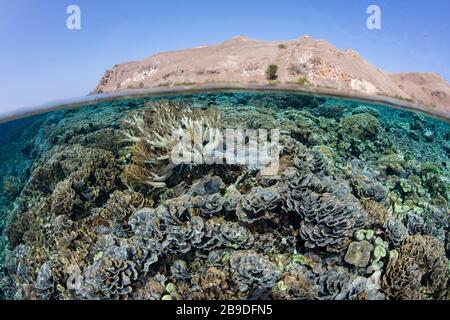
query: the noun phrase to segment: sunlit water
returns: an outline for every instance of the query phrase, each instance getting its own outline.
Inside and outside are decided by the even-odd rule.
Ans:
[[[287,137],[311,150],[315,150],[327,157],[331,173],[349,184],[351,193],[362,203],[369,199],[382,205],[393,220],[401,223],[407,235],[421,234],[436,238],[449,255],[448,232],[448,219],[450,126],[447,122],[420,114],[378,105],[329,98],[304,96],[285,93],[265,93],[237,92],[225,93],[197,94],[167,97],[171,100],[185,103],[193,108],[216,108],[223,114],[223,126],[256,129],[278,129]],[[67,298],[144,298],[135,294],[149,278],[161,273],[167,279],[165,283],[193,281],[176,277],[170,267],[172,262],[160,259],[147,274],[136,265],[137,277],[131,276],[126,290],[117,290],[109,296],[104,292],[96,293],[76,291],[68,289],[67,279],[74,264],[70,257],[61,258],[62,239],[55,226],[55,218],[60,215],[54,203],[54,188],[71,174],[70,169],[64,167],[64,152],[83,152],[89,149],[107,151],[117,165],[118,175],[114,185],[88,205],[77,204],[76,214],[63,213],[76,223],[90,219],[106,206],[109,198],[114,192],[127,190],[127,185],[120,179],[124,169],[133,160],[129,150],[130,144],[122,140],[123,119],[136,109],[145,109],[147,103],[167,98],[158,97],[122,100],[100,103],[71,110],[59,110],[0,124],[0,249],[2,269],[1,275],[0,298],[37,298],[42,299]],[[299,221],[293,221],[292,227],[293,242],[277,248],[277,253],[291,255],[295,252],[306,255],[310,250],[324,259],[333,256],[336,264],[345,268],[351,274],[368,277],[367,269],[349,264],[344,258],[347,248],[336,254],[319,247],[311,249],[297,231]],[[79,253],[78,271],[86,280],[84,273],[99,257],[89,245],[89,240],[83,241],[87,231],[83,229],[68,246],[70,253],[79,252],[73,247],[80,246]],[[230,296],[236,298],[291,298],[290,294],[275,296],[274,289],[262,286],[261,292],[245,291]],[[387,244],[387,250],[399,250],[402,244],[391,239],[384,225],[372,223],[364,228],[374,230]],[[136,190],[148,200],[147,206],[157,207],[162,197],[169,199],[178,195],[174,190],[155,196],[142,189]],[[378,198],[355,182],[380,184],[385,193]],[[128,223],[128,215],[117,228],[127,230],[115,233],[116,244],[130,238],[130,228],[123,227]],[[197,250],[179,252],[173,255],[192,264],[192,254],[197,255]],[[422,218],[425,227],[414,228],[408,222],[412,215]],[[190,267],[188,273],[202,272],[203,258],[197,258],[197,272]],[[222,179],[228,187],[236,177],[223,173]],[[244,247],[264,256],[264,249],[255,245]],[[78,166],[95,166],[90,155],[86,164],[80,156]],[[250,190],[255,183],[250,174],[247,186],[241,190]],[[261,231],[242,223],[258,238]],[[278,285],[283,277],[281,272],[270,286]],[[434,218],[429,216],[429,207],[439,211]],[[179,291],[181,298],[194,298],[187,293]],[[434,298],[443,294],[436,291],[426,296]],[[382,276],[386,270],[387,258],[383,258]],[[52,276],[44,279],[47,265]],[[60,158],[53,156],[58,152],[63,152]],[[41,216],[28,213],[37,210]],[[380,288],[379,292],[386,297],[387,293]],[[221,297],[204,295],[199,298]],[[238,221],[237,217],[231,217],[229,221]],[[32,246],[39,246],[45,250],[37,250]],[[268,260],[273,261],[273,255],[267,255]],[[27,219],[16,218],[28,214]],[[25,257],[32,257],[34,261],[28,261]],[[108,220],[100,223],[108,226]],[[91,201],[87,197],[80,201]],[[234,170],[228,167],[223,170]]]

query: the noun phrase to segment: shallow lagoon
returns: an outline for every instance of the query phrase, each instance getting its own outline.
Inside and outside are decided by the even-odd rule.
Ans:
[[[283,93],[223,92],[152,98],[117,100],[70,110],[61,110],[0,124],[1,153],[0,198],[1,265],[0,297],[10,299],[260,299],[448,299],[448,220],[450,124],[417,113],[354,101]],[[133,130],[125,120],[135,114],[144,113],[149,131],[154,130],[151,119],[165,119],[163,105],[186,105],[196,111],[196,119],[209,117],[209,109],[220,113],[220,128],[277,129],[281,132],[280,168],[277,176],[261,177],[257,170],[238,165],[184,165],[174,169],[161,188],[150,187],[144,178],[155,167],[137,158],[143,149],[148,153],[150,148],[124,139],[124,133]],[[156,106],[156,112],[149,112],[150,106]]]

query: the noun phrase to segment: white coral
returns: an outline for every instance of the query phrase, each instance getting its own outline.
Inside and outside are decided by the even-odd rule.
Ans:
[[[150,106],[150,110],[146,109],[141,112],[133,114],[123,122],[129,128],[123,131],[125,140],[137,144],[143,144],[146,148],[134,148],[134,156],[141,159],[145,159],[143,164],[150,168],[149,178],[144,182],[154,187],[165,187],[165,182],[172,174],[175,167],[181,164],[199,164],[214,161],[216,149],[220,146],[222,140],[220,130],[215,127],[220,121],[220,114],[211,110],[194,110],[177,104],[166,102],[161,102]]]

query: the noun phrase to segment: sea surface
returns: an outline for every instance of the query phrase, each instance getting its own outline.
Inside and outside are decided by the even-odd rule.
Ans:
[[[287,93],[239,91],[114,100],[71,109],[61,109],[0,124],[0,299],[449,299],[449,259],[450,124],[446,121],[410,111],[350,100]],[[276,174],[265,176],[259,168],[242,164],[185,164],[171,166],[165,157],[168,149],[155,142],[168,143],[171,130],[179,128],[189,132],[183,119],[215,129],[276,130],[280,133],[279,167]]]

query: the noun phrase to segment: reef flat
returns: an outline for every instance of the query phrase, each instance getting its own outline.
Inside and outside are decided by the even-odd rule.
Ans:
[[[0,199],[0,299],[374,299],[449,299],[449,186],[450,124],[421,114],[355,101],[289,93],[235,92],[216,92],[152,98],[122,99],[15,120],[0,125],[1,152]],[[235,163],[174,164],[169,155],[176,144],[172,132],[195,132],[206,128],[205,141],[188,151],[216,146],[215,134],[222,129],[279,130],[279,165],[274,175],[262,175],[264,168]]]

